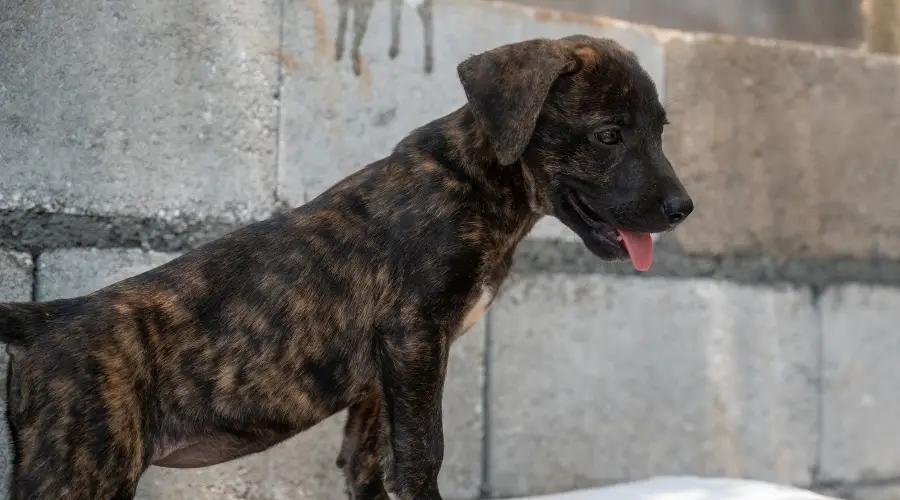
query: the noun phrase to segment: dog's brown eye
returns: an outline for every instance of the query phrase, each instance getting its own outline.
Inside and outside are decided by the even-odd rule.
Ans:
[[[606,129],[596,133],[595,136],[596,140],[606,145],[615,145],[621,142],[621,132],[617,129]]]

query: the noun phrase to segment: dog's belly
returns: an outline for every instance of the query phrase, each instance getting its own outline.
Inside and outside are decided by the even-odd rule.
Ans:
[[[150,463],[155,466],[170,468],[195,468],[215,465],[263,451],[291,436],[281,436],[264,440],[257,437],[251,438],[243,438],[228,434],[229,435],[209,436],[179,442],[167,443],[157,447]]]

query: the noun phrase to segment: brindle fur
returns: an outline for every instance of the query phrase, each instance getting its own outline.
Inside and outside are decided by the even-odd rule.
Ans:
[[[0,339],[9,343],[8,412],[15,449],[12,500],[132,499],[140,476],[149,466],[194,467],[215,464],[264,450],[349,407],[339,466],[346,471],[348,494],[354,499],[440,500],[437,478],[443,458],[442,396],[449,346],[478,315],[469,310],[497,292],[508,273],[517,244],[543,215],[554,215],[574,229],[597,256],[610,260],[624,257],[566,209],[564,196],[572,185],[610,225],[648,232],[668,231],[675,222],[660,205],[675,203],[688,213],[690,200],[660,149],[665,114],[652,83],[632,54],[611,40],[575,36],[559,40],[537,39],[504,46],[466,59],[457,69],[469,102],[456,111],[411,132],[390,154],[349,176],[304,206],[237,230],[154,269],[82,297],[44,302],[0,304]],[[603,147],[590,138],[598,125],[612,120],[623,130],[623,144]]]

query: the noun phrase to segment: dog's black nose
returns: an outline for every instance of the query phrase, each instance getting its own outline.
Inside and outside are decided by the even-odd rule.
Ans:
[[[689,196],[681,194],[677,194],[664,199],[661,204],[663,212],[669,224],[674,226],[680,223],[690,215],[694,208],[692,199]]]

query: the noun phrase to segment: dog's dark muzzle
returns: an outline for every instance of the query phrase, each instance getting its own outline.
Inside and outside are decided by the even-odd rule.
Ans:
[[[558,218],[577,234],[592,253],[605,260],[619,260],[630,259],[635,268],[642,272],[648,270],[652,262],[653,243],[651,234],[671,230],[686,219],[693,210],[693,201],[677,180],[663,197],[650,197],[642,203],[628,202],[612,206],[590,196],[583,187],[573,184],[564,188],[559,198]]]
[[[670,230],[685,220],[692,212],[694,208],[693,200],[688,196],[686,192],[682,192],[670,196],[660,201],[660,209],[669,226]]]
[[[587,197],[577,189],[569,188],[564,191],[559,198],[557,218],[577,234],[592,253],[605,260],[622,260],[629,256],[624,246],[616,224],[610,215],[600,208],[599,204],[590,202]]]

